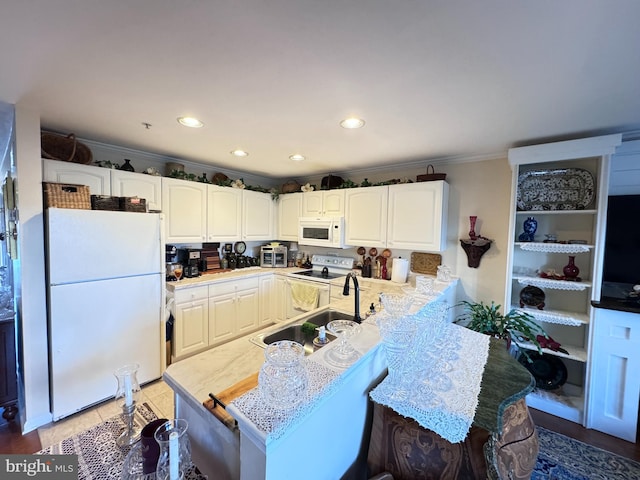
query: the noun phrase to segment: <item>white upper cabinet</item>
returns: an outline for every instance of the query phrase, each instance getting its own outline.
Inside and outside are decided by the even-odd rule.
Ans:
[[[257,241],[272,240],[274,236],[275,203],[269,193],[265,193],[243,190],[242,193],[243,198],[242,215],[242,239],[246,241]]]
[[[341,189],[332,190],[307,192],[302,193],[303,201],[303,208],[302,217],[308,217],[326,216],[335,217],[343,216],[345,212],[345,190]]]
[[[43,159],[43,181],[48,182],[85,185],[89,186],[91,195],[111,195],[111,169],[68,162]]]
[[[276,239],[284,241],[298,241],[298,218],[302,215],[303,193],[289,193],[280,195],[278,201],[278,235]]]
[[[162,182],[162,195],[163,209],[165,213],[166,243],[185,243],[206,241],[207,227],[207,184],[163,177]]]
[[[242,190],[233,188],[209,185],[208,190],[207,225],[207,242],[232,242],[241,240],[242,216]]]
[[[436,252],[446,250],[446,231],[448,196],[448,185],[445,181],[420,182],[419,183],[392,185],[388,187],[387,246],[399,249],[410,249]]]
[[[386,244],[387,226],[388,186],[379,186],[377,187],[355,188],[345,190],[345,244],[353,246],[367,245],[374,246],[382,246]]]
[[[161,177],[157,176],[135,173],[121,170],[109,169],[111,173],[111,195],[121,197],[137,197],[145,199],[150,211],[162,211],[162,194]]]
[[[108,195],[122,197],[137,197],[146,199],[149,210],[156,211],[162,211],[161,177],[113,169],[52,160],[43,159],[43,181],[48,182],[89,185],[91,195]]]

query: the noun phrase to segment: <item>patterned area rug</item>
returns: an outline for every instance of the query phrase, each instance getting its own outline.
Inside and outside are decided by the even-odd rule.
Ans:
[[[535,470],[531,478],[533,480],[635,480],[640,479],[640,464],[626,458],[583,443],[560,434],[555,433],[537,426],[540,449]]]
[[[125,424],[119,414],[96,426],[37,452],[37,454],[78,454],[78,480],[103,480],[120,479],[122,475],[123,463],[131,447],[119,447],[115,442],[125,428]],[[147,404],[143,404],[137,407],[134,417],[135,423],[141,427],[156,419],[156,415]]]

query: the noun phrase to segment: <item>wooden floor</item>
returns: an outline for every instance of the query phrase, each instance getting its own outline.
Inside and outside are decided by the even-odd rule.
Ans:
[[[548,430],[573,438],[582,442],[639,462],[640,462],[640,443],[631,443],[591,429],[586,429],[576,423],[564,420],[557,417],[535,409],[529,408],[535,425],[540,426]]]
[[[547,429],[564,435],[594,446],[617,454],[636,461],[640,462],[640,444],[628,442],[591,429],[586,429],[576,423],[570,422],[534,409],[530,409],[535,424]],[[19,425],[17,421],[0,424],[0,454],[27,454],[34,453],[42,449],[37,431],[31,432],[25,435],[21,435]]]

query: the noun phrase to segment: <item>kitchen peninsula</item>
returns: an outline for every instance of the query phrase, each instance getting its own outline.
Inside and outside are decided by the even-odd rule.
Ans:
[[[217,394],[259,371],[264,359],[264,349],[251,342],[254,334],[247,335],[171,365],[164,374],[164,380],[175,390],[176,416],[188,420],[194,460],[204,472],[217,478],[239,479],[274,478],[292,478],[304,471],[305,478],[338,478],[359,462],[351,472],[364,473],[368,445],[371,405],[368,394],[386,375],[386,362],[374,322],[364,321],[362,334],[354,340],[354,345],[363,355],[355,364],[339,374],[323,394],[293,422],[273,436],[255,425],[235,402],[228,406],[228,411],[238,422],[238,429],[225,426],[203,406],[210,393]],[[490,347],[490,361],[484,373],[492,379],[503,378],[507,380],[483,390],[474,424],[492,433],[500,431],[503,412],[507,406],[519,400],[532,388],[531,377],[500,348]],[[384,283],[364,292],[360,306],[376,303],[380,285],[387,291],[399,291],[399,284]],[[346,297],[325,308],[353,313],[353,297]],[[455,288],[456,280],[441,290],[441,295],[446,296]],[[283,328],[281,324],[265,329],[271,332]],[[310,358],[323,354],[321,350],[312,354]],[[304,315],[292,321],[304,321]]]

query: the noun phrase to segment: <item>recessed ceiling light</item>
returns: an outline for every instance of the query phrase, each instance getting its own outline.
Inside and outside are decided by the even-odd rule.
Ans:
[[[294,161],[300,161],[305,160],[305,157],[303,155],[299,154],[293,154],[288,158]]]
[[[341,121],[340,124],[343,128],[352,129],[362,128],[365,124],[365,121],[359,118],[351,117],[352,118],[348,118]]]
[[[233,155],[237,157],[245,157],[249,155],[248,152],[238,149],[230,152]]]
[[[200,128],[204,125],[201,121],[196,118],[192,117],[178,117],[177,121],[184,126],[190,127],[193,128]]]

